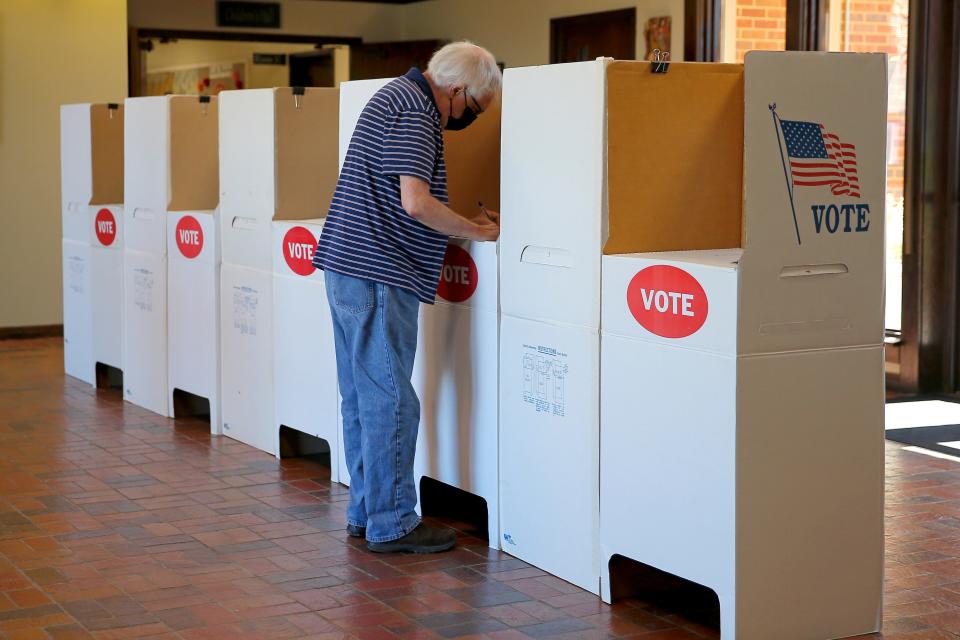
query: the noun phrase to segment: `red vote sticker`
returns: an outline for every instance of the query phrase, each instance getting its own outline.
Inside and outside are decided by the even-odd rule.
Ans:
[[[643,269],[634,276],[627,288],[627,304],[632,314],[639,324],[652,333],[665,338],[685,338],[697,332],[705,323],[708,313],[708,301],[705,291],[697,280],[684,270],[668,265],[655,265]]]
[[[95,218],[95,231],[98,241],[104,246],[109,246],[114,242],[117,233],[116,220],[112,212],[107,207],[99,210]]]
[[[283,239],[283,253],[285,261],[291,271],[301,276],[308,276],[314,274],[315,268],[312,263],[313,255],[317,242],[313,234],[306,228],[302,226],[296,226],[288,230]]]
[[[203,246],[203,234],[202,229],[197,219],[192,216],[185,215],[178,221],[176,229],[176,239],[178,247],[182,255],[189,259],[195,258],[201,253]]]
[[[450,243],[447,248],[437,291],[438,296],[449,302],[463,302],[470,298],[476,290],[478,283],[478,271],[475,263],[469,253],[459,246]]]

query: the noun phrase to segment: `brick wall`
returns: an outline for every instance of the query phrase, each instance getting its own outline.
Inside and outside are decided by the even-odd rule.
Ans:
[[[784,50],[785,46],[786,18],[786,0],[736,0],[736,14],[737,26],[736,39],[737,61],[742,62],[747,51],[752,50]]]
[[[905,106],[906,72],[907,22],[909,0],[852,0],[849,4],[849,16],[846,11],[847,3],[841,3],[841,50],[861,52],[885,52],[889,54],[890,82],[888,130],[888,191],[895,200],[902,199],[903,185],[904,119]],[[783,50],[785,46],[786,16],[786,0],[735,0],[737,25],[736,40],[737,60],[742,62],[746,52],[750,50]]]
[[[888,194],[893,201],[902,203],[904,167],[904,138],[906,82],[908,0],[879,0],[865,1],[855,0],[850,3],[850,11],[841,24],[841,48],[848,51],[863,52],[884,52],[888,54],[889,101],[888,106]]]

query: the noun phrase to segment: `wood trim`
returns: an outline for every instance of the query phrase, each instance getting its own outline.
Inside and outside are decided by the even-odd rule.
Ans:
[[[907,87],[904,247],[903,264],[903,323],[899,387],[914,393],[956,393],[960,378],[958,295],[960,258],[960,225],[958,221],[958,164],[960,152],[960,113],[957,94],[960,69],[960,10],[952,0],[912,0],[910,4],[909,49]]]
[[[146,95],[146,81],[145,64],[146,60],[141,47],[140,32],[135,26],[128,29],[128,94],[131,98]]]
[[[720,33],[721,19],[721,0],[685,0],[684,23],[684,61],[715,62],[720,61],[720,53],[721,37]]]
[[[63,324],[57,324],[55,325],[39,325],[20,327],[6,327],[0,328],[0,340],[16,340],[31,339],[51,337],[63,337]]]
[[[151,38],[218,40],[222,40],[285,43],[311,43],[319,45],[332,44],[357,45],[363,42],[362,38],[353,36],[308,35],[233,31],[204,31],[139,28],[139,35],[140,39]]]
[[[787,0],[786,5],[787,12],[786,27],[786,50],[799,51],[827,51],[829,42],[829,30],[827,24],[827,16],[829,0]]]

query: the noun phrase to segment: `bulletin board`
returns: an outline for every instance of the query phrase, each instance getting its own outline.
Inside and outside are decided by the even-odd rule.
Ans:
[[[219,63],[207,63],[193,66],[159,69],[147,72],[147,96],[171,95],[216,95],[225,90],[241,89],[246,86],[247,66],[244,61]]]

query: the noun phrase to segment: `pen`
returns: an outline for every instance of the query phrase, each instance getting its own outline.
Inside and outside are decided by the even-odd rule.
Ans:
[[[481,213],[489,220],[494,223],[498,222],[488,213],[488,212],[485,206],[482,201],[478,201],[478,204],[481,210]]]

